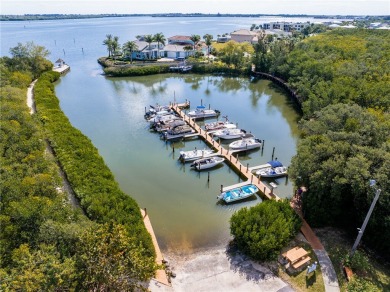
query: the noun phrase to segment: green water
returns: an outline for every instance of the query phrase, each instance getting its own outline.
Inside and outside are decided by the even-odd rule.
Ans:
[[[12,22],[2,22],[1,41],[1,55],[8,55],[9,48],[28,41],[44,46],[51,52],[50,59],[53,63],[60,57],[72,68],[56,85],[56,93],[60,100],[61,107],[73,125],[90,138],[114,174],[123,191],[134,197],[142,208],[147,208],[158,240],[164,252],[170,251],[179,252],[223,244],[229,240],[229,218],[238,208],[255,205],[261,201],[259,197],[230,205],[218,204],[216,200],[221,185],[225,186],[239,182],[239,177],[225,165],[210,172],[210,182],[207,181],[207,172],[197,172],[177,161],[178,151],[207,147],[201,140],[195,140],[177,143],[173,154],[173,144],[160,140],[158,134],[150,133],[143,117],[145,108],[157,103],[166,104],[173,101],[182,102],[187,98],[194,107],[201,103],[219,110],[233,122],[237,122],[239,127],[251,132],[258,138],[266,140],[264,151],[256,151],[240,157],[241,162],[252,166],[265,163],[271,159],[273,147],[275,147],[275,156],[287,166],[295,153],[298,136],[297,122],[298,116],[289,102],[289,98],[269,81],[192,75],[164,75],[130,78],[107,78],[102,75],[102,69],[96,60],[108,52],[102,43],[107,33],[118,36],[121,44],[142,34],[154,34],[161,31],[167,38],[174,35],[208,34],[217,35],[273,20],[265,18],[238,18],[234,17],[214,18],[197,17],[193,18],[124,17],[114,18],[50,21]],[[274,192],[281,197],[290,197],[294,188],[287,179],[277,179],[278,187]]]
[[[210,181],[208,181],[208,172],[199,172],[192,170],[188,164],[182,164],[177,160],[180,150],[201,149],[208,146],[201,140],[194,139],[172,143],[161,140],[158,134],[149,131],[148,124],[143,117],[146,106],[157,104],[168,104],[173,101],[182,102],[190,100],[192,107],[202,104],[221,111],[223,117],[227,115],[230,121],[261,139],[265,140],[264,150],[254,151],[238,156],[244,165],[254,166],[265,163],[271,159],[273,149],[275,146],[275,157],[287,166],[295,153],[298,135],[297,122],[298,116],[285,93],[266,80],[251,80],[247,78],[230,78],[194,75],[165,75],[129,78],[107,78],[100,76],[86,80],[86,84],[69,87],[69,84],[78,84],[73,75],[68,73],[56,87],[57,94],[61,97],[61,105],[73,124],[89,137],[99,150],[124,191],[134,197],[142,208],[146,208],[151,218],[156,235],[163,250],[176,252],[223,244],[229,240],[229,219],[234,211],[245,206],[252,206],[262,201],[259,196],[244,201],[229,205],[218,203],[216,198],[222,185],[226,186],[240,182],[240,177],[225,164],[217,169],[210,170]],[[275,180],[278,186],[274,193],[281,197],[290,197],[293,191],[293,186],[285,177]]]

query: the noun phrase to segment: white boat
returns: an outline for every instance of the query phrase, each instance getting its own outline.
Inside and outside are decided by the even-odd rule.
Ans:
[[[218,116],[220,112],[217,110],[206,109],[204,106],[198,106],[195,110],[191,111],[189,111],[187,115],[191,118],[198,119],[209,118]]]
[[[246,131],[241,129],[237,129],[237,128],[235,129],[225,129],[219,130],[213,133],[213,136],[216,137],[223,139],[235,139],[243,137],[246,135]]]
[[[169,120],[168,121],[155,123],[152,127],[153,128],[158,132],[163,132],[178,126],[185,125],[186,123],[182,120],[179,118],[175,119]]]
[[[224,162],[225,158],[217,156],[213,156],[215,157],[204,158],[196,160],[191,164],[191,167],[193,167],[198,170],[202,170],[212,168]]]
[[[220,130],[225,129],[234,129],[237,127],[236,124],[232,123],[228,121],[215,121],[217,122],[206,123],[204,127],[206,131],[207,131],[210,133]]]
[[[189,125],[185,124],[183,125],[176,126],[170,129],[163,133],[163,137],[167,140],[179,138],[183,137],[186,135],[191,134],[196,132]]]
[[[187,151],[180,151],[179,161],[180,160],[181,160],[185,162],[194,161],[202,158],[206,158],[209,156],[214,154],[214,151],[209,149],[197,150],[199,149],[193,149],[195,150]]]
[[[168,106],[162,106],[157,104],[156,106],[152,106],[151,104],[149,109],[145,114],[145,119],[149,119],[159,114],[162,114],[166,112],[171,113],[172,111],[170,107]]]
[[[262,144],[261,140],[253,137],[248,137],[246,138],[244,137],[240,140],[238,140],[233,142],[229,144],[229,150],[234,151],[242,151],[254,149],[259,148],[263,145]]]
[[[226,191],[217,196],[217,199],[225,201],[226,203],[230,203],[236,201],[245,199],[257,193],[259,190],[256,185],[251,184],[240,187],[230,190]]]
[[[274,161],[269,161],[267,164],[271,166],[259,170],[255,173],[261,177],[266,178],[275,178],[285,176],[287,175],[287,167],[283,166],[283,164],[277,160],[272,160]]]
[[[171,112],[165,111],[161,111],[163,112],[158,112],[160,113],[154,116],[149,119],[148,120],[151,126],[152,125],[155,123],[164,121],[172,119],[177,118],[177,116]]]

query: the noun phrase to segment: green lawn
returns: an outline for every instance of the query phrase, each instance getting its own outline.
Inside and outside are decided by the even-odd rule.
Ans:
[[[349,238],[342,231],[328,228],[322,228],[315,231],[328,253],[337,274],[341,291],[367,291],[371,292],[376,291],[390,291],[390,267],[385,265],[383,260],[379,260],[369,255],[362,250],[358,249],[360,259],[358,265],[360,270],[355,269],[353,278],[355,279],[350,282],[348,282],[345,276],[342,265],[346,256],[350,251],[353,243],[353,239]]]
[[[321,270],[318,265],[316,271],[308,275],[306,273],[306,269],[300,272],[292,274],[287,273],[279,263],[278,275],[281,279],[290,284],[294,290],[298,291],[311,292],[321,292],[326,290],[324,284]],[[285,249],[287,250],[294,246],[298,246],[302,247],[308,252],[311,259],[310,264],[318,260],[315,254],[312,250],[309,244],[298,240],[294,240],[290,247]]]

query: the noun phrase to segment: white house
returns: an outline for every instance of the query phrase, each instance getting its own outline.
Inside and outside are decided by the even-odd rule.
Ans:
[[[150,43],[150,44],[144,41],[136,40],[134,42],[138,48],[138,50],[134,51],[132,54],[132,58],[136,60],[155,59],[156,59],[163,56],[163,53],[164,45],[161,43],[154,42]]]
[[[231,40],[241,43],[244,42],[253,43],[257,42],[257,37],[258,39],[257,33],[249,30],[247,29],[242,29],[235,31],[230,34],[231,38]]]

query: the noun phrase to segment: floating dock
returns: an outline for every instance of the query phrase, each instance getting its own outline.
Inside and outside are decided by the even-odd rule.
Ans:
[[[61,74],[65,74],[66,72],[70,71],[70,66],[65,64],[62,65],[57,67],[55,67],[54,66],[53,71],[58,72]]]
[[[171,107],[178,115],[194,129],[197,133],[209,146],[218,152],[214,153],[224,157],[226,162],[242,176],[246,178],[246,181],[243,182],[241,186],[248,184],[252,184],[256,185],[263,194],[269,199],[273,199],[280,200],[278,196],[273,193],[273,188],[271,189],[261,181],[259,177],[258,177],[252,173],[253,169],[243,165],[241,163],[238,159],[238,155],[234,156],[233,154],[238,152],[230,151],[222,147],[222,145],[213,139],[212,135],[200,127],[194,120],[187,116],[183,110],[174,103]],[[238,187],[238,184],[232,186],[226,187],[221,186],[221,190],[226,190],[230,188]]]

